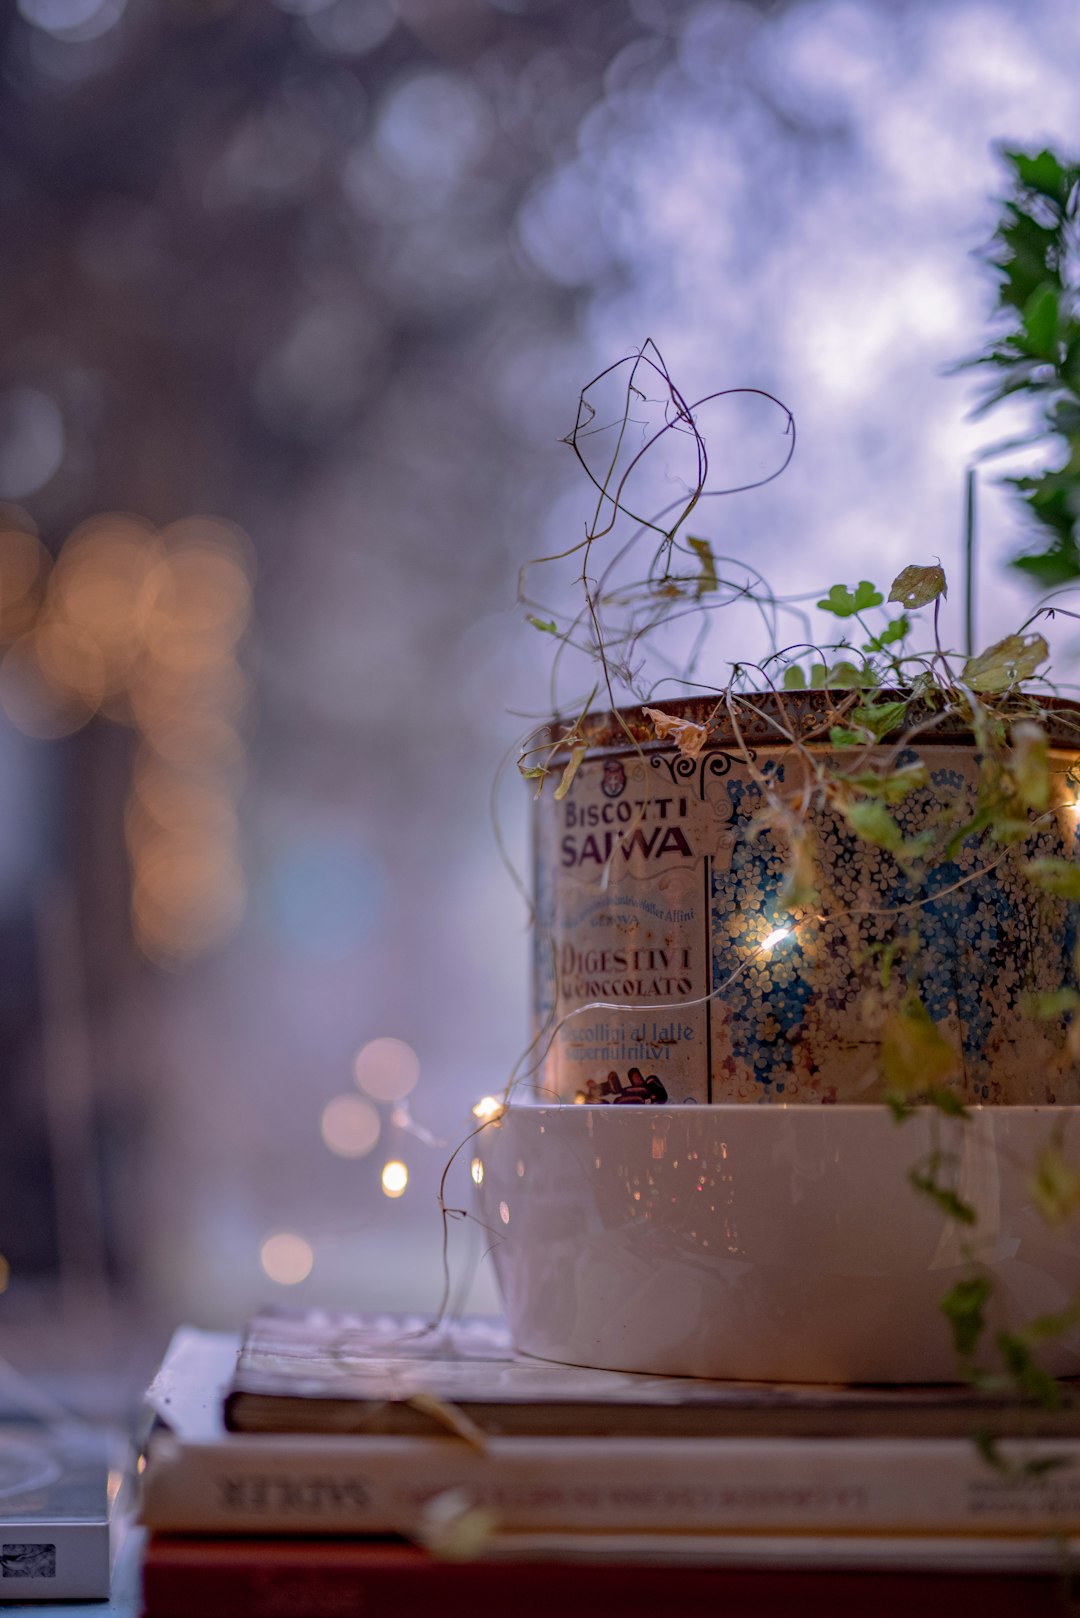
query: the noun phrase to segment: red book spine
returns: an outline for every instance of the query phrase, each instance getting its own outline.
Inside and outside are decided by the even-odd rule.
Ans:
[[[403,1544],[333,1540],[216,1540],[152,1535],[146,1555],[143,1578],[144,1618],[559,1618],[724,1618],[911,1618],[911,1613],[948,1613],[950,1618],[1044,1618],[1053,1608],[1055,1582],[1042,1576],[905,1573],[761,1571],[666,1565],[599,1565],[576,1562],[440,1562],[422,1550]]]

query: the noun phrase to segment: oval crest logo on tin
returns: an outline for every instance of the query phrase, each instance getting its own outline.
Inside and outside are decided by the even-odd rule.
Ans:
[[[619,797],[626,788],[626,774],[625,769],[621,761],[617,759],[610,759],[605,761],[601,785],[603,794],[608,798],[613,799]]]

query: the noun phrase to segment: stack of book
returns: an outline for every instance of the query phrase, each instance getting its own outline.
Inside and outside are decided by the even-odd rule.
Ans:
[[[155,1420],[143,1459],[141,1516],[149,1531],[143,1568],[146,1618],[341,1618],[350,1613],[474,1615],[485,1602],[524,1618],[561,1600],[593,1613],[654,1614],[661,1604],[687,1615],[730,1609],[898,1612],[942,1597],[934,1581],[963,1570],[973,1576],[948,1583],[951,1614],[1035,1611],[1071,1554],[1071,1537],[1080,1534],[1080,1408],[1047,1411],[964,1386],[898,1389],[705,1382],[576,1369],[516,1357],[498,1323],[459,1320],[428,1331],[419,1320],[273,1311],[256,1316],[243,1340],[186,1328],[177,1334],[147,1397]]]

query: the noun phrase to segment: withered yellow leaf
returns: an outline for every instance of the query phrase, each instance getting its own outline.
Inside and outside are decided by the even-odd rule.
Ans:
[[[646,707],[641,711],[652,721],[657,736],[659,740],[673,739],[678,750],[687,756],[695,757],[700,754],[707,740],[708,731],[706,726],[668,714],[654,708]]]
[[[926,605],[938,597],[947,595],[947,585],[945,573],[941,567],[936,565],[926,566],[911,565],[903,569],[893,582],[888,599],[891,603],[896,602],[909,609],[914,609]]]
[[[1036,633],[1025,635],[1015,634],[1006,637],[975,657],[967,659],[961,677],[973,690],[980,692],[998,692],[1030,677],[1049,656],[1049,648],[1043,636]]]

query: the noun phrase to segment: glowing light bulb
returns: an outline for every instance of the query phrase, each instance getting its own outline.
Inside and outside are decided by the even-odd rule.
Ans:
[[[473,1158],[471,1162],[470,1169],[472,1179],[475,1184],[479,1185],[483,1183],[484,1175],[484,1169],[482,1161],[478,1158]]]
[[[384,1165],[381,1176],[381,1187],[384,1194],[388,1197],[394,1199],[400,1197],[404,1192],[407,1186],[409,1176],[407,1167],[402,1161],[392,1160]]]
[[[791,935],[794,930],[790,927],[780,927],[771,931],[761,943],[760,949],[764,951],[772,949]]]
[[[473,1106],[472,1111],[474,1116],[485,1122],[498,1117],[504,1110],[503,1104],[496,1098],[490,1095],[484,1097]]]

